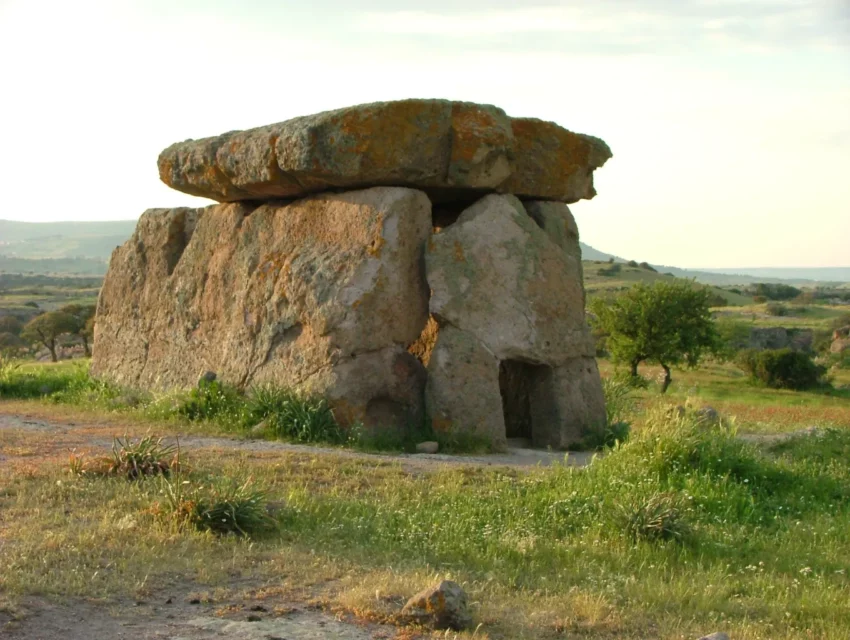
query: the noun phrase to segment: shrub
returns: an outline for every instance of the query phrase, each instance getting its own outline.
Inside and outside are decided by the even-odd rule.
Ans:
[[[237,417],[240,401],[238,391],[215,380],[209,381],[201,378],[196,388],[192,389],[188,396],[177,409],[177,413],[192,421],[211,420]]]
[[[341,443],[345,438],[345,434],[337,423],[329,406],[323,399],[306,397],[293,391],[267,385],[254,388],[247,398],[246,422],[248,427],[265,421],[268,433],[298,442],[326,442]]]
[[[767,314],[774,316],[784,316],[788,314],[788,308],[784,305],[780,303],[776,302],[771,302],[766,304],[765,310]]]
[[[758,304],[761,304],[767,302],[767,297],[765,296],[760,295],[756,295],[754,296],[753,297],[753,301]]]
[[[622,265],[618,263],[611,263],[610,267],[604,267],[599,269],[597,273],[601,276],[609,277],[618,274],[622,271]]]
[[[614,520],[632,541],[647,541],[651,542],[672,540],[684,541],[690,532],[691,528],[685,518],[676,494],[668,492],[654,493],[644,499],[618,506]]]
[[[165,515],[177,520],[178,524],[187,524],[201,531],[208,531],[218,534],[233,534],[247,537],[264,531],[274,526],[274,521],[269,514],[267,498],[264,492],[253,487],[250,479],[241,483],[231,478],[210,480],[205,483],[195,485],[179,476],[173,480],[167,480],[163,482],[164,505],[156,505],[155,510],[161,515]]]
[[[782,388],[800,390],[811,388],[821,384],[826,368],[815,363],[809,354],[785,348],[776,350],[762,350],[748,349],[741,352],[738,357],[737,362],[741,369],[749,374],[753,380],[772,388]]]
[[[749,288],[756,296],[763,297],[770,300],[789,300],[798,297],[803,291],[790,285],[767,283],[756,283]]]
[[[638,268],[639,265],[638,264],[635,260],[630,260],[626,263],[629,267]]]
[[[111,456],[88,460],[73,453],[70,457],[69,470],[73,475],[123,476],[130,480],[138,479],[146,476],[169,475],[171,471],[179,468],[179,456],[175,446],[164,444],[162,438],[147,436],[137,442],[127,439],[114,438]]]
[[[640,262],[638,266],[642,269],[653,272],[657,273],[657,270],[648,263],[646,262]]]

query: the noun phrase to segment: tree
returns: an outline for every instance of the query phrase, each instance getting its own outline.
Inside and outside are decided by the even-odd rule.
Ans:
[[[8,333],[17,336],[22,332],[23,325],[15,316],[2,316],[0,319],[0,333]]]
[[[661,392],[665,393],[672,380],[670,366],[684,362],[689,366],[696,366],[705,353],[720,353],[721,342],[709,309],[710,291],[688,281],[672,282],[656,281],[652,286],[640,282],[612,300],[597,298],[591,302],[590,309],[596,317],[595,324],[607,335],[606,344],[615,362],[629,363],[631,375],[637,377],[639,364],[645,361],[659,363],[666,373]]]
[[[84,348],[84,352],[87,357],[91,356],[90,347],[90,343],[93,337],[94,318],[96,307],[92,305],[69,304],[61,308],[60,311],[68,314],[74,318],[75,322],[74,329],[68,332],[80,338]]]
[[[52,311],[37,316],[25,325],[20,337],[33,343],[41,343],[49,350],[53,362],[57,362],[56,341],[59,336],[74,332],[78,325],[78,320],[72,315],[62,311]]]

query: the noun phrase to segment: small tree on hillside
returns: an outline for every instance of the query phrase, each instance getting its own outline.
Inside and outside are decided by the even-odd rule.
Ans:
[[[598,298],[592,301],[590,307],[599,328],[607,334],[606,346],[615,362],[629,363],[631,376],[637,377],[639,364],[645,361],[659,363],[665,371],[665,377],[661,391],[665,393],[672,380],[670,366],[684,362],[689,366],[696,366],[705,353],[719,353],[721,342],[709,309],[710,291],[686,281],[672,282],[657,281],[650,286],[640,282],[612,300]]]
[[[22,338],[31,342],[43,344],[49,351],[53,362],[57,362],[56,343],[59,336],[74,332],[78,324],[78,320],[73,316],[62,311],[53,311],[36,316],[25,326],[21,334]]]
[[[91,305],[70,304],[61,308],[60,311],[68,314],[74,318],[75,322],[74,329],[68,332],[80,338],[84,348],[84,352],[87,357],[91,355],[90,347],[90,343],[93,337],[95,306]]]

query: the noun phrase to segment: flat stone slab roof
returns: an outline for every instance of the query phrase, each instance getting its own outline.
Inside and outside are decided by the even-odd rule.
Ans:
[[[355,106],[296,118],[272,125],[173,144],[160,154],[158,164],[161,179],[173,189],[223,202],[297,198],[315,192],[389,185],[422,189],[435,201],[463,199],[489,192],[511,193],[523,198],[573,202],[595,196],[592,173],[612,156],[609,148],[601,139],[569,131],[554,123],[530,118],[511,118],[497,107],[464,102],[415,99]]]

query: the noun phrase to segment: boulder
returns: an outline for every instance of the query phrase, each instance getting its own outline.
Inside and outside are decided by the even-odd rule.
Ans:
[[[512,193],[529,198],[573,202],[594,196],[592,172],[612,156],[608,147],[599,139],[569,131],[553,123],[534,119],[511,118],[495,106],[440,100],[405,100],[356,106],[293,119],[273,125],[177,143],[162,151],[158,163],[161,180],[174,189],[222,202],[251,201],[300,197],[312,193],[336,189],[354,189],[379,185],[409,186],[424,190],[435,200],[455,199],[465,191]]]
[[[417,453],[436,454],[439,450],[439,443],[435,441],[423,441],[425,442],[418,443],[415,448]]]
[[[730,640],[729,636],[723,632],[716,632],[709,635],[699,638],[699,640]]]
[[[467,595],[460,585],[453,581],[443,580],[438,585],[424,590],[409,599],[402,610],[402,615],[407,616],[417,623],[437,629],[451,629],[459,631],[467,628],[473,623],[468,607],[468,599]]]
[[[143,215],[132,238],[114,252],[98,303],[93,374],[123,385],[162,389],[194,386],[202,372],[214,371],[222,382],[243,387],[267,382],[327,397],[341,424],[364,421],[367,425],[421,421],[425,368],[405,350],[420,335],[428,320],[428,291],[421,254],[431,229],[430,203],[424,193],[406,188],[383,187],[340,194],[323,194],[291,203],[235,203],[196,209],[150,210]]]

